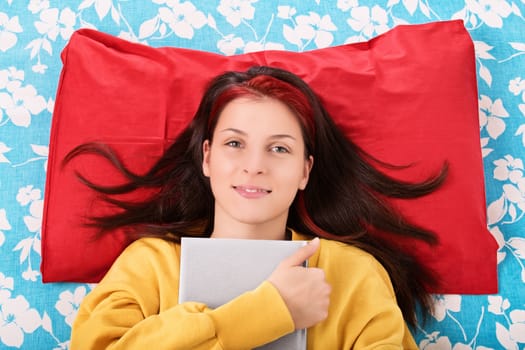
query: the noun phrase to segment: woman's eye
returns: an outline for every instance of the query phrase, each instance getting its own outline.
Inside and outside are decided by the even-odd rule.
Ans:
[[[288,153],[290,152],[286,147],[282,146],[274,146],[270,149],[274,152],[279,153]]]
[[[226,143],[226,145],[234,148],[238,148],[241,147],[241,143],[238,141],[230,141]]]

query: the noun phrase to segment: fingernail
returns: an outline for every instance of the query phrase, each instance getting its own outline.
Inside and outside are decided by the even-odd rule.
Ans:
[[[309,244],[317,243],[319,241],[319,237],[315,237],[315,238],[311,240]]]

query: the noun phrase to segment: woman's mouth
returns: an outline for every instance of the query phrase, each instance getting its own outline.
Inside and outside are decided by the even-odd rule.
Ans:
[[[261,187],[251,186],[232,186],[235,191],[242,196],[246,198],[255,199],[263,197],[272,192],[272,191]]]

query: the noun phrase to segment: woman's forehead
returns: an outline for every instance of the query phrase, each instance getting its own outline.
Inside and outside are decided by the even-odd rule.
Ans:
[[[230,128],[241,130],[247,133],[268,132],[273,130],[274,133],[279,133],[285,131],[288,133],[301,133],[301,126],[298,118],[286,104],[276,99],[268,97],[242,97],[233,100],[226,105],[219,115],[215,131]]]

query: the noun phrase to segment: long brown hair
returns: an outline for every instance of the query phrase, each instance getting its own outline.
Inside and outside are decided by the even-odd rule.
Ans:
[[[211,81],[190,124],[149,170],[144,174],[135,174],[128,170],[109,147],[96,143],[83,144],[72,150],[64,160],[64,164],[80,154],[95,153],[107,158],[127,179],[126,183],[116,186],[103,186],[92,182],[77,173],[81,181],[100,194],[104,200],[119,209],[113,215],[91,218],[89,224],[99,228],[99,237],[118,228],[126,228],[130,239],[152,236],[178,242],[182,236],[210,236],[213,230],[214,201],[208,179],[202,173],[202,147],[204,140],[211,139],[218,115],[228,102],[245,94],[274,98],[286,104],[295,113],[301,125],[307,153],[315,159],[307,187],[298,193],[290,209],[287,225],[292,229],[305,234],[344,242],[358,247],[370,253],[384,266],[392,280],[398,303],[408,324],[415,325],[417,303],[430,310],[432,302],[426,289],[437,284],[434,275],[411,254],[392,243],[395,236],[425,241],[431,244],[436,243],[436,234],[407,222],[389,203],[388,198],[416,198],[431,193],[444,182],[447,172],[446,164],[432,177],[417,183],[404,182],[385,175],[378,167],[394,167],[382,162],[365,153],[342,133],[332,120],[316,95],[304,81],[288,71],[270,67],[254,67],[245,72],[229,72],[222,74]],[[126,194],[142,188],[152,189],[152,194],[139,203],[117,199],[118,195]]]

